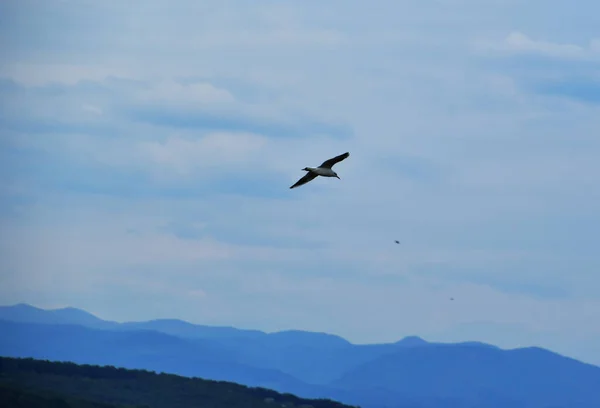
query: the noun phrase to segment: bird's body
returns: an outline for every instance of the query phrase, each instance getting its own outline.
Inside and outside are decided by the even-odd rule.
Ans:
[[[306,167],[301,170],[308,172],[293,185],[289,188],[292,189],[307,183],[315,178],[319,176],[326,177],[335,177],[339,179],[339,177],[336,172],[332,170],[333,165],[349,157],[349,152],[345,153],[325,161],[318,167]]]
[[[307,167],[303,170],[313,173],[317,174],[318,176],[329,177],[337,177],[337,175],[333,170],[329,168],[325,168],[317,167],[315,168],[311,167]]]

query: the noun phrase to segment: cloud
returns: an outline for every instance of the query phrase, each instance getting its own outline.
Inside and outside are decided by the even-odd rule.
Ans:
[[[514,30],[500,43],[480,40],[476,42],[476,49],[483,55],[490,57],[498,57],[506,59],[505,63],[500,62],[500,68],[504,70],[508,68],[516,82],[524,91],[531,92],[548,97],[561,98],[581,103],[597,104],[599,100],[600,79],[597,68],[600,58],[600,39],[592,38],[587,45],[560,43],[541,40],[535,40],[520,32]],[[494,63],[499,63],[498,58],[493,58]]]
[[[592,38],[587,45],[553,42],[533,38],[519,31],[512,31],[500,42],[480,39],[474,42],[475,49],[483,53],[490,53],[500,55],[537,55],[552,58],[575,60],[595,60],[600,59],[600,38]]]
[[[203,169],[209,169],[215,166],[225,168],[232,165],[244,164],[248,162],[258,162],[256,155],[266,143],[265,138],[251,134],[211,133],[200,139],[193,140],[180,138],[176,136],[168,138],[164,143],[154,142],[142,142],[139,147],[142,157],[146,158],[157,165],[170,167],[180,173],[188,173],[192,167],[199,167]]]
[[[505,50],[513,52],[531,53],[544,55],[552,57],[584,59],[591,58],[600,58],[598,46],[599,39],[591,40],[589,47],[579,45],[555,43],[544,41],[534,40],[520,32],[511,32],[504,40]]]
[[[92,105],[86,104],[85,104],[82,106],[82,110],[97,115],[102,115],[103,111],[98,107]]]
[[[0,69],[0,75],[5,78],[9,78],[19,84],[29,87],[39,87],[57,84],[74,86],[83,81],[101,82],[111,77],[128,78],[130,74],[128,74],[126,70],[112,69],[96,65],[53,64],[11,63],[13,64],[4,64]]]
[[[170,80],[168,81],[162,81],[151,88],[152,89],[143,90],[138,97],[143,100],[150,102],[162,102],[186,105],[189,104],[202,106],[204,105],[213,106],[216,104],[230,103],[236,101],[232,94],[226,90],[217,88],[209,83],[199,83],[183,84]]]
[[[39,301],[48,304],[71,304],[117,320],[176,316],[198,322],[267,329],[298,328],[336,332],[357,341],[393,340],[407,334],[462,333],[459,328],[474,321],[525,328],[505,337],[487,325],[475,335],[512,344],[529,341],[531,333],[562,333],[552,345],[571,352],[597,338],[598,285],[595,234],[599,227],[597,185],[600,118],[593,90],[597,79],[596,0],[579,9],[556,2],[441,2],[434,13],[418,1],[382,3],[380,9],[359,2],[335,1],[326,9],[316,2],[294,1],[282,4],[269,1],[221,3],[178,2],[176,6],[159,0],[49,3],[37,0],[0,2],[2,54],[0,61],[0,212],[3,302]],[[342,180],[319,178],[299,190],[287,188],[303,174],[300,169],[346,151],[352,155],[337,168]],[[539,19],[540,6],[551,11]],[[565,27],[566,16],[578,23]]]

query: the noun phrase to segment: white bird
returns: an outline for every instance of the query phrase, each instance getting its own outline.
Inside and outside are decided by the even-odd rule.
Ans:
[[[333,165],[349,157],[349,152],[340,155],[332,158],[325,161],[318,167],[306,167],[301,170],[308,172],[293,185],[289,188],[292,189],[307,183],[312,180],[318,176],[329,177],[335,177],[340,179],[336,172],[332,170]]]

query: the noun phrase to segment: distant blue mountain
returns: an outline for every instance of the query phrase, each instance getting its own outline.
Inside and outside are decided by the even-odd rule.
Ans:
[[[303,346],[310,347],[316,347],[331,348],[348,346],[352,344],[344,338],[335,335],[323,333],[319,333],[297,330],[287,330],[269,334],[266,338],[261,339],[267,344],[274,346],[281,347]]]
[[[417,336],[408,336],[400,340],[395,343],[397,345],[409,347],[422,346],[424,346],[428,344],[428,342],[421,338]]]
[[[119,323],[105,321],[89,313],[82,310],[70,307],[52,310],[47,310],[41,309],[22,303],[12,306],[0,306],[0,319],[5,320],[28,323],[66,324],[76,324],[89,327],[106,328],[115,327]]]
[[[92,314],[82,310],[70,307],[50,310],[41,309],[33,306],[21,303],[13,306],[0,306],[0,319],[10,321],[27,323],[74,324],[92,328],[122,330],[153,330],[180,337],[201,339],[218,338],[223,341],[229,340],[234,343],[238,340],[255,340],[270,347],[311,347],[326,348],[348,346],[353,344],[339,336],[326,333],[311,332],[298,330],[289,330],[271,333],[256,330],[238,329],[233,327],[198,325],[176,319],[159,319],[137,322],[126,322],[122,323],[100,319]],[[436,344],[428,342],[418,336],[408,336],[395,343],[379,345],[367,345],[367,347],[409,346],[422,346]],[[495,347],[487,344],[474,342],[468,344]]]
[[[269,337],[270,344],[289,345],[295,344],[318,345],[349,343],[341,337],[323,333],[317,333],[291,330],[268,334],[258,330],[246,330],[223,326],[216,326],[198,325],[176,319],[159,319],[147,321],[121,323],[101,319],[85,311],[70,307],[50,310],[46,310],[25,304],[19,304],[12,306],[0,306],[0,319],[10,321],[27,323],[66,324],[74,324],[92,328],[122,330],[153,330],[176,336],[190,338],[205,338],[256,339]]]
[[[463,408],[470,407],[493,408],[600,408],[600,368],[590,365],[538,348],[503,350],[488,344],[473,342],[450,344],[431,343],[413,335],[394,343],[385,344],[355,345],[338,336],[292,330],[269,334],[258,331],[195,325],[177,320],[157,320],[146,322],[120,323],[104,321],[86,312],[72,308],[47,311],[24,305],[0,308],[0,355],[15,357],[28,357],[145,369],[260,386],[311,398],[325,397],[368,408]]]
[[[250,339],[268,335],[266,333],[256,330],[243,330],[230,327],[226,327],[195,325],[181,320],[173,319],[158,319],[142,322],[133,322],[117,323],[116,328],[123,330],[138,330],[142,329],[149,330],[154,330],[173,335],[190,338],[235,338]]]
[[[210,340],[195,340],[185,339],[154,331],[123,331],[92,329],[83,326],[8,322],[0,320],[0,355],[10,357],[28,357],[85,364],[111,365],[127,368],[139,368],[188,376],[231,381],[247,385],[290,390],[309,388],[305,384],[289,375],[273,370],[248,366],[239,363],[235,352]]]
[[[527,348],[512,350],[504,350],[482,347],[443,345],[400,350],[392,354],[387,354],[350,370],[331,384],[356,390],[380,387],[403,397],[423,401],[432,396],[449,400],[455,399],[477,406],[487,406],[486,402],[493,399],[513,407],[600,407],[600,368],[590,365],[538,348]]]

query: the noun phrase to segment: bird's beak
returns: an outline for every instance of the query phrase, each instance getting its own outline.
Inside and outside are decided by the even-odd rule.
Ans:
[[[337,178],[340,179],[340,177],[336,175]]]

